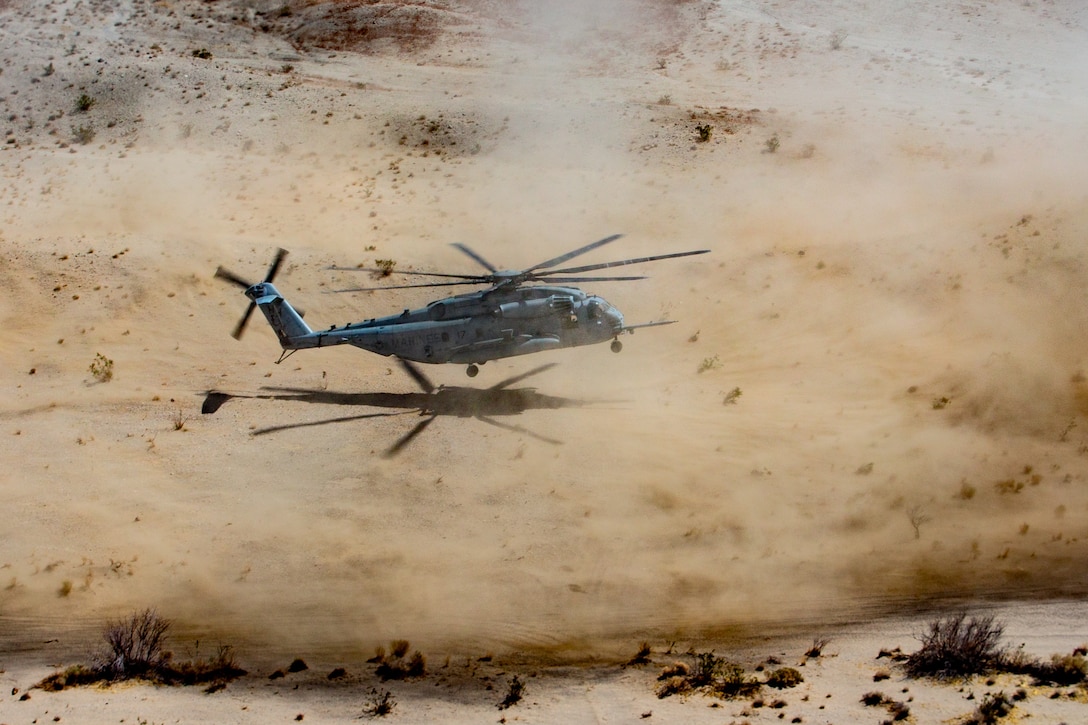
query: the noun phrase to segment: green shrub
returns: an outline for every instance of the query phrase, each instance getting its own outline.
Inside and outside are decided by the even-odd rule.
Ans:
[[[107,382],[112,380],[114,364],[113,360],[107,358],[98,352],[89,367],[92,376],[99,382]]]
[[[697,373],[701,373],[721,367],[721,362],[718,354],[711,357],[704,358],[697,369]]]
[[[777,689],[785,689],[794,687],[804,682],[803,676],[797,669],[789,667],[785,667],[776,669],[769,673],[765,684],[770,687]]]
[[[74,665],[61,672],[54,673],[37,683],[37,687],[48,692],[59,691],[69,687],[91,684],[103,680],[101,673],[95,670],[82,665]]]

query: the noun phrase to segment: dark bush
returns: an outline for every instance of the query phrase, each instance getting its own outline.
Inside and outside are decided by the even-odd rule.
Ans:
[[[1078,684],[1084,682],[1088,673],[1088,663],[1083,656],[1075,654],[1067,655],[1054,654],[1049,663],[1039,663],[1035,669],[1030,671],[1038,683],[1048,683],[1063,686]]]
[[[873,707],[884,704],[886,702],[886,698],[884,694],[879,692],[870,692],[863,695],[860,701],[867,707]]]
[[[951,617],[932,621],[927,632],[919,637],[922,647],[906,659],[906,671],[912,678],[929,677],[940,679],[955,679],[992,671],[1002,660],[1003,652],[999,646],[1004,626],[995,622],[992,616],[968,618],[965,612]]]
[[[131,617],[111,623],[104,632],[104,637],[111,650],[96,668],[111,677],[120,678],[129,678],[142,676],[162,666],[169,658],[162,650],[165,635],[171,624],[169,620],[161,617],[152,608],[134,613]]]
[[[503,700],[497,705],[498,709],[503,710],[507,709],[518,703],[522,699],[524,690],[524,685],[520,680],[518,676],[514,675],[509,683],[508,690]]]

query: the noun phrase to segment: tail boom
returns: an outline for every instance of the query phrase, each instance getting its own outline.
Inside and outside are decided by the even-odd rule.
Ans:
[[[305,322],[302,317],[278,291],[271,283],[263,282],[254,285],[247,289],[246,294],[261,311],[276,334],[282,347],[287,350],[311,348],[320,346],[320,339]]]

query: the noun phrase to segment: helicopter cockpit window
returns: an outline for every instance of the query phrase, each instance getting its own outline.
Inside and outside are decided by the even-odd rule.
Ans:
[[[587,309],[588,317],[591,319],[597,319],[600,315],[600,307],[598,303],[594,301],[588,302]]]

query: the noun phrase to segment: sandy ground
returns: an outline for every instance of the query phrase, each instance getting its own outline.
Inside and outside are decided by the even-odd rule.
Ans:
[[[107,619],[149,605],[171,618],[179,651],[198,640],[232,643],[253,675],[215,695],[138,687],[0,699],[3,719],[115,717],[185,720],[353,718],[374,679],[364,662],[377,645],[404,637],[426,652],[435,676],[400,689],[402,720],[501,717],[493,705],[511,672],[533,673],[530,703],[506,715],[534,721],[625,721],[651,710],[655,719],[776,719],[781,712],[652,696],[657,668],[616,668],[646,640],[662,665],[668,645],[729,653],[751,667],[777,650],[796,660],[816,635],[840,646],[787,712],[810,723],[880,718],[859,709],[880,646],[910,646],[926,615],[945,608],[999,606],[1013,638],[1047,655],[1088,643],[1081,600],[1088,586],[1087,206],[1088,10],[1072,1],[926,3],[902,10],[896,2],[454,2],[424,6],[235,2],[0,1],[0,91],[6,137],[0,155],[0,473],[5,513],[0,533],[0,681],[24,690],[53,666],[82,660]],[[519,384],[567,403],[502,419],[516,431],[444,415],[392,460],[381,455],[419,420],[407,414],[254,434],[259,429],[389,410],[268,399],[268,385],[364,394],[417,391],[391,360],[349,349],[301,352],[278,365],[275,336],[259,323],[238,343],[228,336],[247,300],[211,276],[219,263],[257,280],[279,245],[292,252],[276,284],[316,328],[419,306],[434,298],[431,289],[335,296],[324,292],[360,279],[324,267],[394,259],[400,269],[476,272],[449,243],[463,241],[502,266],[523,268],[616,231],[628,236],[584,263],[703,247],[713,254],[652,265],[646,282],[589,284],[636,322],[668,317],[681,323],[633,335],[619,356],[603,345],[487,364],[472,384],[481,388],[551,361],[560,365]],[[1030,697],[1033,722],[1078,721],[1077,701]],[[971,711],[956,689],[932,688],[944,720]],[[269,684],[265,675],[301,655],[311,674]],[[426,369],[437,384],[469,385],[460,365]],[[238,395],[209,416],[199,411],[209,389]],[[98,353],[113,361],[113,379],[100,383],[89,370]],[[349,681],[326,685],[324,666],[352,671]]]

